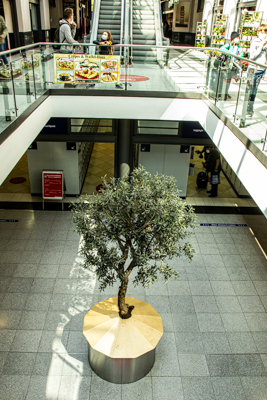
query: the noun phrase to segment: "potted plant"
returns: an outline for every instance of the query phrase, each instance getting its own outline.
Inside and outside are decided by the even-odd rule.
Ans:
[[[134,170],[131,175],[108,181],[104,177],[101,194],[86,197],[73,204],[72,212],[77,232],[82,235],[82,244],[80,252],[84,257],[84,268],[93,269],[100,283],[100,290],[104,290],[107,286],[113,286],[116,281],[120,282],[117,298],[111,298],[96,304],[84,318],[84,333],[89,343],[89,362],[96,373],[102,378],[115,383],[130,383],[142,378],[152,368],[155,357],[155,348],[163,333],[163,329],[160,315],[148,304],[131,297],[127,300],[126,295],[130,274],[134,272],[133,286],[140,284],[146,287],[156,282],[161,273],[165,281],[178,277],[178,271],[170,264],[173,257],[185,256],[190,261],[193,256],[193,247],[185,240],[195,226],[195,216],[192,207],[187,205],[180,197],[174,178],[157,174],[153,176],[142,167]],[[149,326],[141,331],[147,335],[140,345],[141,353],[137,352],[139,345],[133,325],[137,324],[135,328],[140,327],[140,319]],[[125,341],[130,342],[131,346],[125,346]],[[101,323],[100,330],[95,324]],[[98,335],[102,335],[99,342]],[[149,313],[144,315],[144,310]],[[125,337],[122,332],[127,332]],[[141,314],[137,312],[141,308]]]

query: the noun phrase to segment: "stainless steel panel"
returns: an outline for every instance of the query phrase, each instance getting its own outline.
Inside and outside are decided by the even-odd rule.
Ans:
[[[137,358],[111,358],[93,349],[88,342],[89,349],[88,352],[88,356],[89,362],[91,366],[95,373],[103,379],[110,382],[119,384],[130,383],[137,381],[146,376],[153,366],[155,359],[155,348],[149,352]]]

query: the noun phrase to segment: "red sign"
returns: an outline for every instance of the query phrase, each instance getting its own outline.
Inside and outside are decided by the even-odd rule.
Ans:
[[[43,198],[46,199],[63,199],[63,171],[44,171],[42,172],[43,194]]]
[[[145,81],[149,80],[149,78],[144,76],[132,75],[120,75],[120,81],[127,82],[125,81],[130,82],[138,82]]]

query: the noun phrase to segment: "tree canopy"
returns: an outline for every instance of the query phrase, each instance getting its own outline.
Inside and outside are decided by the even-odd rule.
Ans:
[[[124,288],[124,298],[127,288],[129,275],[135,268],[136,272],[133,281],[134,285],[140,284],[145,287],[156,281],[161,273],[166,280],[178,277],[178,273],[169,263],[170,258],[184,256],[190,260],[193,256],[193,247],[184,239],[192,233],[195,226],[195,216],[192,207],[187,205],[179,196],[174,177],[157,174],[153,176],[142,167],[138,167],[130,176],[117,179],[111,179],[108,183],[107,178],[103,178],[103,187],[101,195],[86,196],[86,198],[73,204],[73,216],[77,230],[83,237],[81,252],[85,259],[84,266],[88,268],[94,267],[102,290],[109,285],[114,285],[117,279],[121,282],[120,289]]]

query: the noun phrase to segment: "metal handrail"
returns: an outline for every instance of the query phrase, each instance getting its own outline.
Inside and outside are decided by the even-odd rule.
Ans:
[[[263,69],[267,69],[267,65],[262,64],[257,62],[253,60],[248,59],[216,48],[216,49],[208,47],[204,47],[198,48],[200,47],[184,46],[175,46],[153,45],[142,45],[122,44],[118,44],[113,47],[132,48],[142,48],[153,49],[157,48],[164,49],[176,50],[176,49],[196,51],[204,52],[207,51],[214,52],[214,51],[231,56],[241,61],[261,67]],[[39,42],[31,45],[24,46],[14,49],[1,52],[1,55],[6,54],[6,55],[13,54],[19,52],[23,50],[28,50],[43,46],[52,46],[56,43],[52,42]],[[85,47],[96,47],[96,45],[92,43],[79,43],[80,46]],[[75,44],[68,44],[68,46],[77,47],[77,43]],[[57,45],[66,45],[66,43],[57,43]],[[57,53],[56,51],[53,52]]]
[[[90,38],[90,44],[93,44],[93,41],[97,39],[97,35],[99,18],[100,8],[100,4],[101,0],[96,0],[94,1],[93,12],[93,16],[91,33]],[[95,46],[93,52],[92,54],[95,54]],[[88,44],[87,45],[88,47]]]
[[[155,24],[156,40],[156,44],[160,46],[162,46],[162,33],[160,17],[161,13],[160,4],[159,0],[154,0],[154,12]],[[157,48],[157,61],[163,61],[163,51],[160,49],[162,48]]]
[[[121,26],[120,39],[123,44],[124,44],[125,34],[125,0],[123,0],[121,6]],[[122,57],[122,49],[120,46],[120,57]]]
[[[133,39],[133,5],[132,0],[129,0],[129,43],[131,46]],[[133,60],[133,55],[132,48],[129,48],[129,64],[132,64]]]

